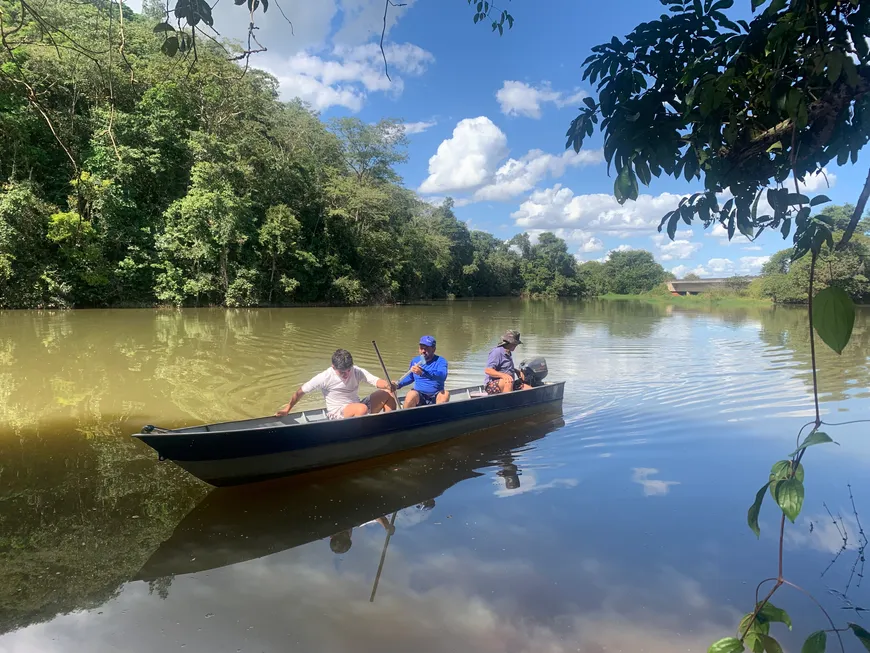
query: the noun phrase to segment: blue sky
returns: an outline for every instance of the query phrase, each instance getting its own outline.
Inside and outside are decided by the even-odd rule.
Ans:
[[[754,244],[739,235],[729,244],[722,227],[682,229],[673,243],[655,231],[661,216],[674,207],[682,195],[701,189],[700,181],[691,184],[671,179],[654,179],[638,200],[619,206],[612,197],[612,178],[608,178],[597,132],[579,155],[564,151],[564,134],[583,96],[594,90],[582,82],[581,64],[596,44],[627,34],[637,23],[657,17],[664,9],[657,0],[613,0],[605,2],[502,0],[516,19],[515,27],[500,38],[486,25],[473,25],[471,7],[463,0],[409,0],[405,7],[390,7],[386,43],[392,81],[386,78],[377,44],[383,22],[384,0],[320,0],[313,2],[283,0],[282,8],[293,23],[293,31],[273,8],[257,36],[269,51],[255,56],[253,63],[278,77],[283,99],[302,97],[326,117],[353,115],[371,123],[386,117],[403,118],[409,126],[409,161],[399,169],[407,185],[432,202],[451,195],[457,202],[456,214],[472,228],[489,231],[504,239],[525,230],[534,235],[545,229],[564,237],[579,260],[603,259],[613,249],[642,248],[653,252],[662,265],[680,275],[692,270],[706,277],[757,273],[767,256],[789,245],[776,234],[765,234]],[[828,166],[829,189],[823,177],[807,180],[807,192],[824,192],[835,202],[855,202],[864,179],[867,157],[865,153],[856,166]],[[215,8],[216,24],[224,36],[242,38],[246,22],[241,9],[226,1]],[[749,15],[749,0],[739,0],[737,10],[740,18]]]

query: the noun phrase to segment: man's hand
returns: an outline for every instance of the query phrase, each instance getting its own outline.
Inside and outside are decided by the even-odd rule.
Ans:
[[[397,382],[392,382],[390,388],[393,393],[397,392],[398,388]]]
[[[422,376],[424,373],[423,369],[418,365],[420,364],[416,364],[410,368],[410,372],[414,373],[415,375]]]
[[[275,415],[278,417],[283,417],[290,413],[291,407],[289,403],[279,408]]]

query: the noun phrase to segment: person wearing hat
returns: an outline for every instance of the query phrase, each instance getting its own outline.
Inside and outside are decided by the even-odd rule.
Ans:
[[[405,398],[403,406],[407,408],[440,404],[448,402],[450,397],[449,393],[445,388],[445,382],[448,375],[448,363],[444,358],[436,354],[436,341],[433,336],[422,336],[419,342],[419,356],[411,361],[409,372],[394,385],[396,390],[413,383],[413,388]]]
[[[485,370],[485,392],[490,395],[530,388],[531,386],[525,385],[522,379],[517,377],[518,373],[515,369],[512,354],[518,345],[523,344],[520,339],[520,333],[515,330],[508,330],[503,335],[498,345],[490,351]]]

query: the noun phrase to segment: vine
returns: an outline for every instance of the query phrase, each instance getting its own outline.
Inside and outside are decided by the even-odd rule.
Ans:
[[[812,236],[811,259],[808,294],[808,313],[815,419],[801,428],[796,439],[796,447],[787,458],[776,462],[771,469],[768,481],[758,491],[747,515],[747,523],[758,538],[761,532],[758,521],[764,498],[770,494],[780,510],[777,575],[760,581],[756,587],[754,609],[740,620],[736,637],[721,638],[709,647],[708,653],[738,653],[748,650],[754,653],[782,653],[782,646],[770,633],[771,623],[783,623],[791,630],[792,620],[786,612],[772,603],[772,598],[785,585],[806,595],[823,612],[830,628],[811,633],[802,645],[801,653],[825,653],[829,634],[835,634],[840,651],[845,652],[842,634],[850,631],[870,652],[870,633],[858,624],[848,621],[846,627],[838,627],[828,612],[810,592],[785,578],[783,554],[786,519],[793,524],[801,511],[805,499],[803,459],[809,447],[824,444],[836,444],[828,434],[820,430],[823,425],[820,412],[815,341],[816,333],[837,355],[841,353],[850,340],[855,318],[854,304],[846,292],[832,285],[814,295],[814,282],[817,258],[824,243],[830,243],[830,234],[821,227]],[[843,539],[843,551],[847,544],[847,536],[831,515]],[[762,587],[773,583],[763,598],[758,600]],[[794,258],[799,258],[802,253],[796,245]],[[807,435],[801,440],[806,427],[812,427]],[[854,510],[854,499],[849,485],[849,493]],[[859,557],[864,558],[862,545]],[[859,521],[859,533],[864,537]]]

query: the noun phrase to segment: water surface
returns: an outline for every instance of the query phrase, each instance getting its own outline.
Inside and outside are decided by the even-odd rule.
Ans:
[[[130,651],[517,652],[700,651],[732,630],[751,605],[756,582],[776,572],[776,515],[769,504],[762,513],[760,541],[746,528],[746,510],[772,463],[792,451],[797,430],[812,417],[808,334],[803,310],[783,308],[692,310],[634,302],[537,302],[486,300],[384,308],[330,309],[0,312],[0,652]],[[170,426],[271,414],[305,380],[328,366],[332,349],[346,346],[359,364],[379,374],[371,340],[376,339],[392,373],[406,370],[419,335],[432,334],[450,363],[450,386],[480,383],[487,352],[506,328],[519,328],[526,344],[517,355],[544,354],[554,379],[567,379],[563,408],[407,455],[245,488],[212,490],[128,436],[148,423]],[[857,558],[858,530],[847,485],[870,525],[869,425],[857,423],[825,428],[842,446],[817,447],[806,457],[807,499],[803,513],[786,537],[786,574],[818,595],[839,622],[862,620],[836,593],[845,591],[856,605],[870,607]],[[863,311],[842,357],[819,347],[822,412],[829,423],[870,419],[870,313]],[[776,601],[796,619],[795,634],[777,631],[789,651],[825,622],[802,595],[788,592]],[[842,544],[839,528],[848,529],[847,549],[829,566]],[[318,406],[319,397],[305,398],[301,407]],[[389,522],[396,526],[384,553]]]

